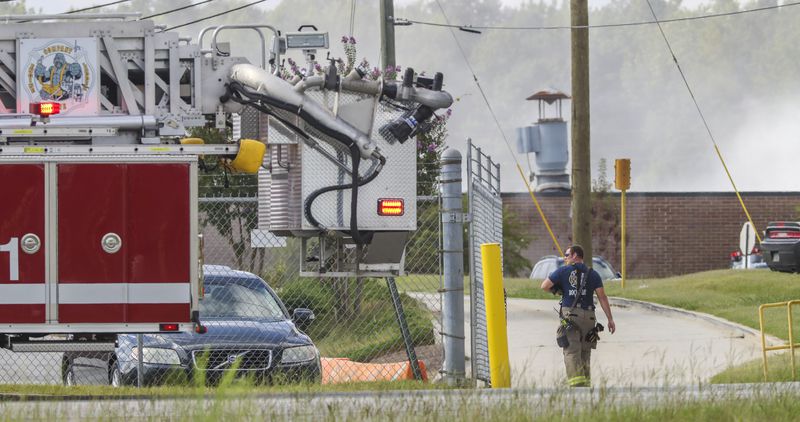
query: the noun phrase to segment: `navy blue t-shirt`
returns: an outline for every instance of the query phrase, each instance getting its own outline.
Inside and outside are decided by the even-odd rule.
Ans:
[[[577,306],[586,309],[595,309],[593,298],[594,292],[597,288],[603,288],[603,283],[598,273],[592,269],[587,268],[583,263],[569,265],[563,266],[555,270],[548,278],[554,283],[554,290],[562,291],[561,305],[566,308],[572,307],[575,298],[577,294],[578,278],[578,273],[584,278],[580,283],[582,287],[579,301]]]

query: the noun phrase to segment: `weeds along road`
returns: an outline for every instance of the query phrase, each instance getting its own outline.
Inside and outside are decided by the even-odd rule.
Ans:
[[[795,403],[800,396],[800,383],[717,385],[691,388],[675,387],[543,389],[447,390],[306,394],[282,394],[225,398],[224,392],[216,396],[179,399],[110,399],[14,402],[7,399],[0,401],[0,411],[4,419],[114,420],[118,418],[131,419],[208,420],[226,419],[293,420],[395,420],[487,420],[527,419],[539,415],[561,415],[561,408],[578,412],[604,410],[634,406],[640,409],[663,407],[672,408],[698,402],[711,403],[752,403],[757,406],[761,401],[778,399]]]

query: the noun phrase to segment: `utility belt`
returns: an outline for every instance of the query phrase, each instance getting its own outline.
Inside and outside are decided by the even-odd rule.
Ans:
[[[575,308],[565,312],[565,316],[571,317],[575,317],[586,318],[594,319],[595,315],[595,310],[591,309]]]
[[[585,306],[580,305],[573,308],[571,306],[568,308],[570,311],[570,313],[572,309],[578,310],[589,311],[594,311],[596,310],[596,306],[592,305],[583,307]]]
[[[567,348],[570,344],[568,337],[568,332],[577,331],[579,339],[583,342],[592,343],[594,349],[594,345],[600,338],[598,334],[604,330],[604,326],[595,321],[595,317],[594,310],[575,308],[571,308],[566,314],[561,316],[559,326],[557,330],[557,344],[562,348]],[[586,333],[583,333],[578,323],[573,319],[585,318],[594,323]],[[581,323],[580,325],[586,326],[586,324]]]

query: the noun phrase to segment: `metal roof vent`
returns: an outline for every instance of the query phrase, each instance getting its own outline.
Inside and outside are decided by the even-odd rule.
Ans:
[[[539,120],[531,126],[517,128],[517,151],[522,154],[535,153],[536,173],[531,173],[531,179],[534,183],[536,192],[567,190],[571,189],[569,178],[566,168],[569,159],[568,142],[568,135],[566,122],[562,117],[562,101],[571,97],[566,94],[556,90],[542,90],[528,97],[527,100],[538,100],[539,112]],[[555,110],[555,117],[547,117],[548,109]]]

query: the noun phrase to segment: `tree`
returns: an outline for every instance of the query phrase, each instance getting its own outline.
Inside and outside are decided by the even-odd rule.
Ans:
[[[612,183],[607,176],[607,162],[604,158],[599,160],[598,169],[598,177],[592,181],[592,204],[591,213],[593,228],[593,243],[596,247],[597,255],[601,255],[608,259],[613,261],[619,255],[621,247],[620,217],[615,199],[611,194]]]
[[[212,226],[227,242],[234,254],[237,268],[258,272],[253,266],[258,249],[250,248],[250,232],[257,227],[257,204],[238,201],[224,202],[209,202],[201,201],[199,205],[200,227]],[[245,174],[232,174],[224,159],[217,160],[211,157],[204,157],[202,167],[205,171],[199,176],[199,197],[204,198],[230,198],[255,197],[257,192],[257,176]],[[221,131],[215,128],[206,127],[192,129],[192,136],[203,139],[206,144],[216,144],[228,142],[231,135],[229,130]],[[245,260],[248,250],[250,254],[249,259]]]
[[[502,246],[503,264],[503,270],[504,274],[513,276],[520,275],[531,268],[531,261],[522,254],[527,247],[531,240],[524,234],[525,230],[521,220],[517,218],[517,215],[505,209],[503,213],[503,242]]]

